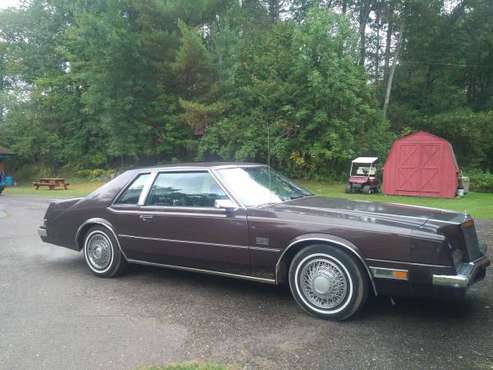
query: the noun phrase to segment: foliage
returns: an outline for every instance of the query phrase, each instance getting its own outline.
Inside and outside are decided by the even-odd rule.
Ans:
[[[226,103],[231,108],[219,122],[209,128],[200,143],[199,154],[205,159],[215,155],[222,159],[251,160],[265,160],[269,155],[273,164],[296,176],[307,176],[333,177],[346,167],[347,160],[358,154],[384,154],[390,141],[386,124],[375,107],[375,101],[364,72],[355,62],[357,55],[357,42],[353,36],[353,31],[346,18],[318,10],[312,10],[303,24],[288,22],[276,24],[270,33],[258,32],[253,44],[248,36],[240,39],[241,49],[228,93],[224,94]]]
[[[493,171],[493,3],[489,0],[418,0],[410,2],[401,0],[242,0],[118,0],[96,1],[64,0],[25,0],[21,8],[0,10],[0,144],[16,151],[18,165],[35,165],[50,171],[71,167],[74,171],[184,160],[211,159],[268,161],[288,174],[305,178],[336,178],[347,170],[348,160],[354,156],[374,154],[384,158],[393,138],[404,132],[421,129],[447,138],[453,144],[461,167]],[[387,121],[383,119],[382,106],[392,64],[396,66]],[[400,35],[403,41],[399,51],[395,46]]]
[[[474,112],[470,110],[455,110],[447,113],[436,114],[431,116],[424,116],[416,120],[413,126],[417,129],[422,129],[430,131],[454,143],[454,149],[458,162],[465,168],[491,168],[493,156],[493,111],[478,112]]]
[[[474,171],[469,171],[465,173],[470,179],[470,191],[493,193],[493,173],[489,172],[485,172],[478,170],[472,170]]]

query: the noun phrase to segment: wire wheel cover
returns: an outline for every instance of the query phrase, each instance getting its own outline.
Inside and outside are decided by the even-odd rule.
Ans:
[[[302,268],[300,272],[299,279],[300,286],[303,294],[310,303],[319,308],[324,309],[332,309],[342,304],[347,297],[348,293],[348,281],[346,275],[336,262],[325,258],[317,258],[308,261]]]
[[[103,270],[107,268],[111,263],[113,255],[112,245],[110,241],[104,234],[100,233],[96,233],[91,235],[87,241],[86,248],[87,257],[90,263],[95,269],[99,270]]]

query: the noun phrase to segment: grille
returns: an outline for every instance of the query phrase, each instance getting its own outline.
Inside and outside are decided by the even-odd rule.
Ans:
[[[465,242],[465,243],[469,258],[469,261],[473,261],[481,257],[482,255],[481,251],[479,247],[479,243],[474,223],[472,220],[471,220],[461,225]]]

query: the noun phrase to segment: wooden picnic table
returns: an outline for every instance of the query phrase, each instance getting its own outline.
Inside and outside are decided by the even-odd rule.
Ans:
[[[62,188],[66,190],[68,189],[69,183],[65,182],[65,178],[40,178],[39,180],[32,183],[33,187],[37,190],[41,187],[47,187],[50,189],[48,190],[53,190],[57,188]]]

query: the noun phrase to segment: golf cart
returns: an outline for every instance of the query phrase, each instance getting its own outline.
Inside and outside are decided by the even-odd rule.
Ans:
[[[369,194],[379,192],[379,181],[377,177],[377,170],[376,165],[377,157],[358,157],[351,162],[348,184],[346,186],[346,193],[361,192]]]

